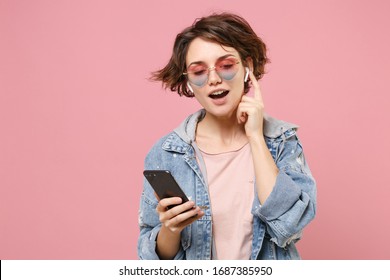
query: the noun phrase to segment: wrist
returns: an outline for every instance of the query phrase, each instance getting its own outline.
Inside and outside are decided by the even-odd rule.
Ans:
[[[156,249],[155,247],[156,252],[160,259],[173,259],[179,250],[180,246],[180,231],[176,232],[173,232],[168,228],[163,225],[162,225],[156,239]]]
[[[169,227],[166,227],[163,223],[160,230],[160,232],[165,236],[171,238],[176,238],[180,237],[181,231],[180,229],[176,228],[172,231]]]
[[[247,136],[250,143],[265,144],[265,141],[264,136],[262,132],[263,131],[258,131],[260,132],[253,133]]]

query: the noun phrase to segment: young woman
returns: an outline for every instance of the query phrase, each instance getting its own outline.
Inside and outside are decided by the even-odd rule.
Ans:
[[[243,18],[233,14],[223,13],[201,18],[177,35],[171,59],[165,67],[153,74],[153,79],[161,81],[172,90],[188,97],[195,97],[203,109],[191,115],[173,132],[159,140],[150,151],[145,160],[145,169],[158,170],[169,170],[191,201],[182,204],[179,196],[159,200],[146,179],[141,199],[139,218],[140,232],[138,243],[138,254],[141,259],[300,259],[294,243],[300,239],[303,228],[314,218],[316,209],[316,185],[304,157],[301,144],[296,135],[297,126],[272,118],[266,114],[258,81],[264,73],[264,67],[267,62],[266,46]],[[252,85],[254,93],[253,98],[246,95]]]

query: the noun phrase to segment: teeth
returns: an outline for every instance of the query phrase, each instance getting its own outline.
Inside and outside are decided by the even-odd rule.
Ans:
[[[225,91],[223,90],[215,92],[214,92],[210,95],[219,95],[223,93]]]

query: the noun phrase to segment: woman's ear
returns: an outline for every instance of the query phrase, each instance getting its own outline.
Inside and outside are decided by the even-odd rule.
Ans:
[[[253,61],[251,57],[249,56],[245,59],[246,65],[250,70],[252,73],[254,69],[253,68]]]

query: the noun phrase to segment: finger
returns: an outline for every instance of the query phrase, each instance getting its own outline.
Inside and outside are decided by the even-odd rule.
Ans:
[[[247,118],[247,114],[245,112],[244,107],[242,102],[241,102],[238,107],[237,110],[236,116],[237,118],[238,124],[245,123]]]
[[[252,99],[253,100],[245,101],[240,102],[238,109],[239,107],[239,109],[244,111],[251,110],[251,112],[255,111],[259,111],[261,112],[264,108],[264,104],[263,104],[259,101],[255,100],[255,101]]]
[[[247,113],[247,115],[254,112],[259,108],[260,108],[260,105],[256,104],[258,103],[241,102],[238,107],[237,110],[237,116],[241,116],[243,113]]]
[[[199,213],[201,211],[200,207],[196,206],[198,207],[194,207],[194,208],[184,212],[176,216],[175,218],[179,218],[180,222],[184,221],[191,218],[196,218]]]
[[[255,97],[246,96],[244,96],[241,98],[241,102],[245,103],[249,103],[254,104],[259,103],[259,100],[254,98]]]
[[[180,222],[176,225],[179,227],[185,227],[191,224],[197,220],[198,220],[204,216],[204,212],[198,207],[197,207],[192,210],[184,213],[179,216],[176,216],[179,218],[180,216]]]
[[[179,224],[180,227],[183,228],[191,224],[195,221],[200,219],[200,218],[204,216],[204,212],[202,211],[200,211],[197,215],[190,218],[186,220]]]
[[[252,85],[254,89],[254,98],[258,100],[263,101],[260,87],[259,83],[253,73],[254,72],[250,72],[249,76],[252,83]]]
[[[247,121],[249,117],[258,115],[257,114],[257,109],[252,106],[242,106],[239,111],[239,115],[240,121],[246,122]]]
[[[185,203],[180,205],[175,206],[170,209],[166,212],[167,216],[165,217],[168,219],[170,219],[192,209],[195,205],[194,201],[189,201]]]
[[[169,198],[161,199],[158,204],[156,210],[160,212],[166,211],[166,208],[169,206],[173,205],[177,205],[181,203],[182,201],[183,200],[179,197],[171,197]]]
[[[168,227],[180,227],[180,224],[188,219],[193,218],[191,217],[196,217],[199,212],[200,212],[200,208],[198,207],[196,207],[188,211],[175,215],[165,222],[165,225]]]

